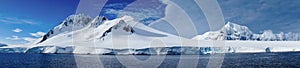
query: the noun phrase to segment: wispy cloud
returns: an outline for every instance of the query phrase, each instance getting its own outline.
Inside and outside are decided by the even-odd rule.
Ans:
[[[28,33],[32,36],[37,37],[41,37],[45,35],[47,33],[41,32],[38,32],[34,33]]]
[[[24,30],[17,28],[11,31],[18,33]]]
[[[20,43],[16,45],[31,45],[35,43],[38,39],[46,34],[47,33],[42,32],[38,31],[40,32],[30,33],[29,34],[34,37],[21,37],[17,36],[13,35],[15,36],[6,37],[5,39],[13,41],[22,42],[24,43]]]
[[[30,20],[17,18],[9,17],[0,17],[0,23],[4,23],[17,24],[36,24],[34,22]]]
[[[35,40],[36,42],[38,38],[25,37],[21,39],[23,39],[23,40],[27,42],[28,43],[24,43],[28,45],[34,44]]]
[[[6,39],[11,40],[22,40],[17,36],[13,36],[9,37],[4,38]]]
[[[12,41],[25,42],[23,43],[19,43],[14,45],[30,45],[36,43],[34,42],[38,40],[38,38],[26,37],[12,36],[10,37],[8,37],[4,38]]]
[[[126,6],[128,4],[126,3],[114,3],[112,4],[108,4],[103,7],[118,7],[122,8]]]
[[[155,9],[147,8],[149,9],[130,10],[124,10],[108,9],[104,10],[106,14],[114,14],[118,16],[119,17],[125,15],[131,16],[135,18],[137,20],[143,23],[148,24],[154,20],[151,19],[157,19],[163,17],[163,13]]]
[[[156,0],[147,0],[143,1],[137,0],[131,3],[117,3],[107,4],[104,8],[102,12],[105,14],[109,15],[108,16],[112,15],[116,15],[118,17],[125,15],[131,16],[135,18],[137,20],[143,23],[148,24],[154,20],[155,20],[164,16],[164,10],[166,5],[161,3],[160,1]],[[146,3],[152,3],[150,4],[144,4]]]

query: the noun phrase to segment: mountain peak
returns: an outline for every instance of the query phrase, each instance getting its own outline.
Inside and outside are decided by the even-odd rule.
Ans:
[[[230,22],[229,22],[225,25],[224,26],[221,30],[221,31],[225,32],[229,32],[230,34],[233,33],[238,33],[236,32],[243,33],[247,33],[251,34],[252,33],[250,29],[248,27],[240,25]]]
[[[100,25],[105,21],[107,20],[107,18],[103,16],[98,16],[96,17],[91,21],[91,25],[94,27],[96,27]]]
[[[232,28],[237,30],[240,29],[248,29],[249,31],[249,28],[245,26],[234,23],[230,22],[226,23],[228,24],[225,24],[223,28]]]
[[[247,40],[251,38],[252,33],[250,29],[248,27],[240,25],[230,22],[228,22],[221,30],[221,34],[223,31],[224,37],[224,39],[229,40]]]
[[[236,24],[231,22],[227,22],[224,26],[225,27],[230,27],[236,25],[238,24]]]
[[[90,36],[90,37],[99,35],[100,37],[97,38],[102,38],[106,36],[108,34],[112,32],[116,32],[124,34],[132,34],[134,31],[132,25],[135,25],[133,24],[138,23],[130,16],[122,16],[113,20],[108,20],[103,16],[98,16],[94,18],[92,18],[83,14],[74,14],[76,15],[71,15],[64,20],[61,24],[57,26],[53,29],[52,29],[45,35],[42,38],[39,42],[40,43],[44,42],[44,41],[57,35],[67,34],[71,32],[80,32],[83,30],[88,33],[98,33]],[[92,31],[93,32],[88,32],[88,31]],[[91,28],[92,27],[94,28]]]
[[[229,21],[224,25],[227,26],[225,25],[230,26],[231,24],[235,24],[233,23],[232,23]]]
[[[248,27],[240,25],[230,22],[229,22],[225,25],[224,25],[222,29],[218,31],[210,31],[206,33],[205,33],[201,36],[197,36],[195,37],[200,37],[202,38],[197,38],[193,37],[196,39],[209,40],[245,40],[250,39],[252,34],[251,30],[248,29]]]
[[[52,38],[50,37],[63,33],[70,32],[81,29],[82,28],[88,26],[86,25],[90,25],[89,24],[92,19],[91,17],[83,14],[73,14],[75,15],[71,15],[69,16],[57,26],[50,30],[47,34],[42,37],[42,41],[41,39],[38,43],[40,43],[48,39],[48,38]]]
[[[90,22],[92,18],[83,14],[76,14],[68,16],[64,21],[63,20],[59,26],[55,27],[55,29],[63,29],[65,27],[73,27],[71,28],[78,27],[79,28],[85,26]]]

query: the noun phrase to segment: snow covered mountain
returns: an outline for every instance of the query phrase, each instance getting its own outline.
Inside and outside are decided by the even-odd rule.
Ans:
[[[78,14],[76,15],[72,15],[70,16],[59,25],[52,29],[44,36],[33,46],[29,48],[26,52],[31,52],[54,53],[65,53],[57,50],[66,50],[69,54],[69,51],[72,51],[72,53],[96,53],[109,52],[110,49],[124,49],[129,48],[127,49],[133,48],[137,49],[139,48],[162,47],[169,47],[178,46],[180,40],[191,40],[189,39],[183,38],[154,29],[147,26],[136,21],[132,17],[128,16],[124,16],[113,20],[108,20],[104,17],[97,17],[93,19],[88,16],[86,16],[82,14]],[[159,42],[164,42],[162,43],[154,43],[152,42],[157,42],[156,40],[160,40]],[[60,49],[62,48],[68,48],[66,49]],[[37,50],[43,50],[41,51],[35,51]]]
[[[252,32],[248,29],[249,28],[245,26],[241,26],[239,25],[234,23],[228,22],[221,30],[217,31],[211,31],[207,32],[202,35],[199,35],[193,38],[193,39],[204,40],[246,40],[251,38]]]
[[[64,53],[87,54],[169,54],[173,55],[184,54],[207,54],[214,53],[249,52],[263,52],[267,48],[271,49],[271,51],[299,51],[300,48],[293,44],[298,44],[298,42],[291,42],[288,44],[285,42],[257,42],[253,41],[247,42],[236,42],[228,41],[224,42],[224,45],[214,46],[210,40],[244,40],[273,41],[298,40],[297,34],[289,33],[285,34],[283,33],[277,34],[273,34],[272,31],[266,31],[261,34],[255,34],[251,32],[248,27],[232,23],[228,23],[221,29],[217,31],[210,31],[202,35],[199,35],[191,39],[181,37],[158,30],[155,29],[138,22],[133,18],[129,16],[125,16],[117,18],[113,20],[108,20],[104,17],[99,16],[94,18],[81,14],[72,15],[67,18],[57,26],[50,30],[47,34],[40,38],[31,46],[8,46],[0,47],[0,53]],[[287,44],[291,47],[286,47]],[[273,45],[276,44],[276,46]]]
[[[223,28],[217,31],[211,31],[207,32],[202,35],[200,35],[193,37],[193,39],[202,40],[247,40],[264,41],[295,41],[300,40],[299,34],[295,33],[286,33],[286,34],[282,32],[278,34],[274,34],[271,30],[267,30],[262,33],[263,34],[258,34],[252,33],[250,29],[248,27],[240,25],[234,23],[228,22]]]
[[[50,38],[54,36],[59,34],[71,32],[82,28],[88,25],[89,25],[89,23],[91,20],[91,18],[87,16],[82,15],[84,14],[81,14],[77,15],[72,15],[67,18],[62,22],[61,23],[61,24],[57,26],[53,29],[50,30],[47,34],[43,36],[42,40],[41,40],[37,43],[41,43]],[[98,20],[99,17],[95,18]]]

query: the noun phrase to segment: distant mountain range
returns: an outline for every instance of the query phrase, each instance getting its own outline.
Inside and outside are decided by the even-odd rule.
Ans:
[[[246,40],[263,41],[296,41],[300,40],[300,34],[296,33],[284,33],[282,32],[278,34],[273,33],[271,30],[266,30],[261,34],[257,34],[252,32],[248,27],[239,25],[234,23],[228,22],[221,30],[215,31],[211,31],[207,32],[202,35],[199,35],[193,38],[193,39],[202,40]]]

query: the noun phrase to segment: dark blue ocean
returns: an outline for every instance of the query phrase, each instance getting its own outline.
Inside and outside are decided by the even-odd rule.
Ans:
[[[138,62],[135,62],[130,59],[125,59],[131,57],[128,55],[85,55],[63,54],[0,54],[0,68],[14,67],[19,68],[19,67],[24,68],[78,68],[76,67],[93,68],[99,66],[102,66],[106,68],[124,68],[128,67],[120,62],[119,63],[120,58],[118,59],[117,57],[121,57],[122,60],[125,61],[126,64],[130,64],[134,66]],[[222,68],[226,68],[239,67],[237,68],[246,67],[254,68],[261,67],[268,68],[272,67],[281,68],[299,68],[300,66],[300,52],[285,52],[281,53],[239,53],[225,54],[223,63],[222,64]],[[182,56],[178,55],[168,55],[163,58],[164,59],[159,58],[164,56],[152,55],[136,55],[132,57],[134,57],[139,60],[143,61],[147,60],[151,56],[162,60],[162,63],[157,66],[160,68],[172,68],[177,67],[181,60],[193,61],[198,60],[198,64],[197,62],[196,65],[198,68],[202,68],[207,66],[209,61],[209,57],[212,55],[186,55]],[[142,65],[136,65],[136,67],[145,67]],[[97,62],[97,58],[101,64],[101,65]],[[148,64],[146,65],[151,65],[151,62]],[[188,63],[182,63],[185,64],[190,64]],[[187,68],[190,66],[186,66]]]

